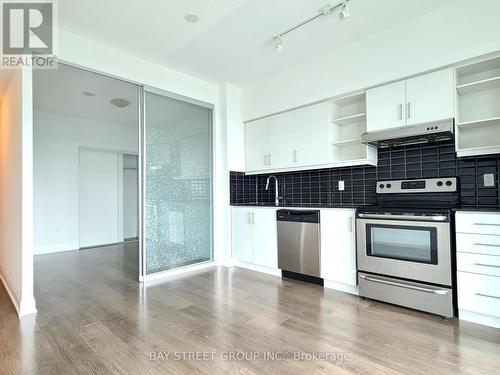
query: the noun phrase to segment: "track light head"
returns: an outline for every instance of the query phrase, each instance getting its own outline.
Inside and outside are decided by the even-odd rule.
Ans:
[[[275,38],[276,41],[275,50],[280,53],[283,51],[283,44],[280,37],[278,36],[276,37]]]
[[[344,0],[342,8],[339,14],[340,21],[341,20],[343,20],[349,17],[349,9],[347,4],[347,0]]]

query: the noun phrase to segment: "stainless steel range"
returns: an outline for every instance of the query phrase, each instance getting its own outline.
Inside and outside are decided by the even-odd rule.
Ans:
[[[378,206],[358,209],[357,216],[357,252],[359,291],[361,296],[396,304],[448,317],[454,316],[453,262],[451,234],[453,217],[451,207],[458,202],[457,181],[455,177],[433,179],[378,181],[377,186]]]

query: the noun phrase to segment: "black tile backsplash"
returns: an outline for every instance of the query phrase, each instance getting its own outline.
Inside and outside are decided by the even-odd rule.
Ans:
[[[459,180],[461,205],[465,207],[489,207],[500,208],[499,178],[500,174],[500,154],[465,158],[457,158],[453,141],[443,142],[378,150],[378,167],[365,166],[348,168],[335,168],[273,174],[278,178],[280,194],[284,197],[284,203],[288,205],[315,206],[362,206],[376,203],[375,186],[377,180],[446,177],[457,176]],[[274,201],[274,180],[271,181],[269,190],[265,190],[266,179],[270,174],[249,175],[239,172],[230,172],[230,204],[261,203],[271,205]],[[483,174],[493,173],[495,181],[495,187],[484,187]],[[344,180],[345,191],[338,191],[338,180]]]

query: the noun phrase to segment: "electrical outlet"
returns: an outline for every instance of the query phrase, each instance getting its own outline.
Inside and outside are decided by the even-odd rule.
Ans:
[[[495,183],[494,174],[485,174],[483,175],[484,179],[484,187],[494,187],[495,185]]]
[[[338,190],[340,191],[344,191],[345,189],[345,185],[343,180],[339,180],[341,181],[338,181]]]

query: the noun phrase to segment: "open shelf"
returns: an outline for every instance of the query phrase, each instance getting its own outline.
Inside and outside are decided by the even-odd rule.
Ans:
[[[458,116],[456,127],[456,150],[459,157],[490,154],[500,152],[500,56],[462,66],[456,69]]]
[[[366,119],[366,113],[358,113],[360,114],[349,115],[351,116],[340,117],[332,120],[331,122],[340,125],[347,125],[363,121]]]
[[[359,103],[364,101],[365,99],[365,92],[360,92],[353,94],[339,98],[333,100],[333,103],[340,107],[350,106],[350,105]]]
[[[500,57],[493,58],[468,64],[457,68],[457,82],[459,86],[484,80],[500,76]]]
[[[484,79],[477,81],[460,85],[457,86],[457,90],[460,95],[464,95],[478,92],[487,90],[496,89],[500,88],[500,76]]]
[[[458,123],[457,126],[461,129],[466,129],[479,127],[492,126],[500,126],[500,117],[494,117],[492,118],[476,120]]]
[[[353,139],[337,141],[332,142],[332,145],[336,146],[349,145],[358,143],[361,144],[361,142],[359,138],[357,139]]]

